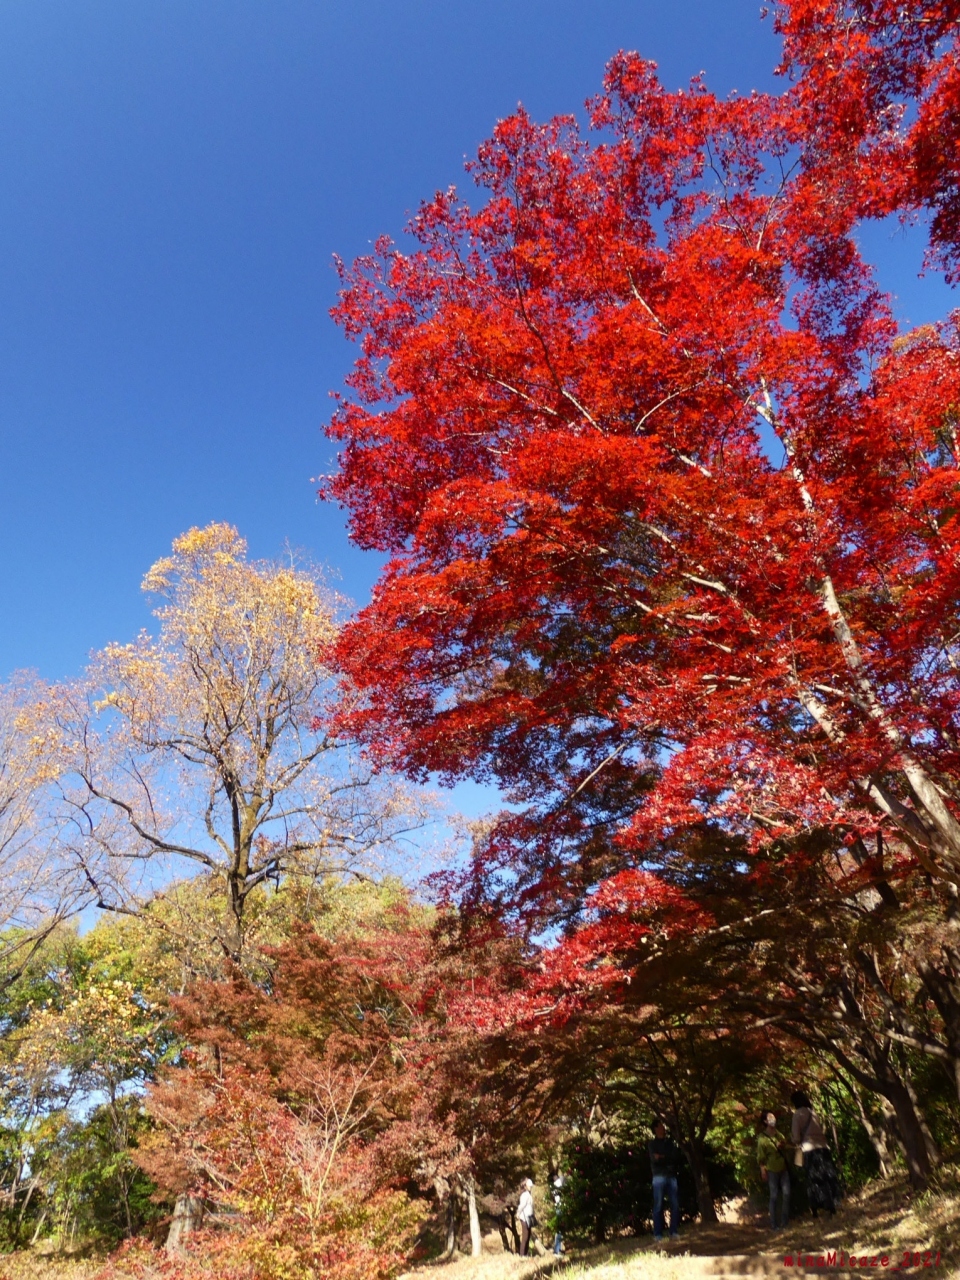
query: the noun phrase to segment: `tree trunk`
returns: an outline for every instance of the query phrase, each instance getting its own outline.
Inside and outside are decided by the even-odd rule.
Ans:
[[[519,1251],[511,1244],[507,1233],[508,1225],[506,1213],[502,1213],[497,1216],[497,1224],[498,1230],[503,1246],[503,1251],[507,1254]]]
[[[183,1251],[183,1244],[187,1236],[197,1229],[202,1221],[203,1205],[201,1198],[186,1192],[178,1195],[165,1246],[166,1253],[175,1254]]]
[[[509,1218],[509,1227],[513,1240],[513,1246],[512,1253],[519,1254],[520,1249],[520,1236],[516,1222],[515,1209],[511,1206],[507,1211]]]
[[[890,1178],[891,1158],[885,1135],[881,1126],[874,1125],[867,1112],[860,1091],[852,1081],[847,1081],[847,1086],[855,1098],[863,1127],[876,1153],[878,1160],[880,1177],[885,1181]]]
[[[916,1189],[924,1188],[933,1170],[939,1165],[941,1158],[908,1078],[899,1068],[888,1041],[879,1042],[865,1025],[866,1020],[851,991],[845,988],[840,1003],[841,1012],[848,1018],[855,1017],[862,1030],[854,1042],[845,1047],[834,1040],[820,1042],[820,1047],[827,1049],[845,1071],[864,1087],[886,1100],[893,1109],[912,1184]],[[851,1053],[859,1058],[865,1069],[857,1066],[851,1059]]]
[[[119,1156],[130,1148],[129,1128],[124,1113],[118,1104],[118,1100],[115,1089],[111,1089],[109,1104],[112,1126],[112,1134],[115,1152]],[[120,1190],[125,1222],[125,1234],[128,1239],[133,1235],[133,1221],[130,1200],[130,1177],[121,1176]]]
[[[443,1257],[446,1261],[452,1259],[456,1251],[457,1241],[457,1213],[456,1194],[451,1186],[446,1205],[446,1242]]]
[[[464,1176],[464,1182],[468,1211],[471,1246],[471,1255],[476,1258],[482,1255],[482,1237],[476,1199],[476,1186],[474,1174],[470,1173]]]
[[[907,1072],[904,1076],[904,1085],[910,1100],[911,1104],[932,1171],[941,1164],[942,1157],[914,1088],[911,1074]]]
[[[27,1194],[20,1207],[14,1234],[14,1243],[16,1247],[20,1246],[22,1240],[23,1228],[26,1218],[26,1212],[33,1195],[39,1184],[39,1178],[33,1175],[27,1183],[20,1184],[28,1187]]]
[[[31,1249],[37,1242],[48,1217],[48,1210],[45,1206],[38,1220],[32,1237],[30,1242]]]
[[[693,1141],[684,1144],[694,1180],[697,1195],[699,1212],[701,1223],[716,1224],[718,1219],[706,1164],[706,1156],[700,1143]]]
[[[915,1098],[906,1084],[898,1079],[883,1081],[882,1091],[892,1107],[907,1163],[911,1184],[919,1190],[925,1187],[933,1170],[940,1164],[940,1156],[929,1130],[918,1110]]]
[[[945,958],[943,970],[926,959],[917,964],[918,975],[940,1014],[943,1022],[945,1036],[950,1054],[950,1067],[957,1096],[960,1102],[960,975],[960,956],[954,947],[944,947]]]

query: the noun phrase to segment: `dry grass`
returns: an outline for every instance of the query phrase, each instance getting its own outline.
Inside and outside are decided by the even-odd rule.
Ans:
[[[24,1251],[0,1257],[0,1280],[90,1280],[103,1265],[103,1261],[54,1256],[44,1252]]]
[[[830,1254],[889,1258],[888,1272],[894,1273],[905,1252],[941,1252],[940,1267],[915,1270],[935,1280],[960,1280],[960,1169],[945,1170],[939,1186],[919,1198],[912,1197],[904,1179],[875,1185],[847,1201],[833,1220],[798,1219],[783,1233],[771,1234],[762,1217],[745,1208],[738,1219],[707,1227],[695,1226],[684,1230],[678,1243],[657,1247],[650,1237],[618,1240],[606,1246],[571,1251],[558,1265],[551,1255],[524,1260],[503,1253],[497,1236],[485,1240],[486,1257],[424,1266],[410,1274],[416,1280],[536,1280],[562,1274],[564,1280],[705,1280],[709,1277],[805,1276],[811,1272],[783,1265],[785,1256],[801,1254],[825,1258]],[[813,1267],[814,1273],[837,1272],[840,1267]],[[842,1269],[845,1275],[864,1274],[847,1266]],[[871,1274],[883,1273],[880,1266],[870,1269]]]
[[[890,1186],[875,1184],[864,1192],[854,1206],[864,1227],[865,1239],[872,1242],[887,1244],[900,1255],[906,1251],[940,1250],[945,1274],[960,1276],[960,1168],[952,1166],[942,1170],[936,1186],[921,1196],[912,1198],[903,1184]]]

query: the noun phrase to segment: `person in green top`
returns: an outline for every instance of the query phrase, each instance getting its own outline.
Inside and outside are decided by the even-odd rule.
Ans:
[[[777,1230],[777,1202],[779,1194],[781,1203],[779,1228],[786,1228],[789,1218],[790,1190],[790,1176],[781,1148],[782,1141],[776,1129],[777,1118],[773,1112],[767,1112],[760,1118],[760,1131],[757,1144],[757,1157],[762,1178],[768,1183],[770,1223],[772,1229]]]

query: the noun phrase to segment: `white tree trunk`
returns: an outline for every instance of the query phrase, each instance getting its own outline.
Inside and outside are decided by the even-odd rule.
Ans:
[[[476,1187],[474,1175],[471,1173],[464,1176],[464,1185],[467,1199],[471,1244],[471,1253],[474,1258],[482,1255],[482,1237],[476,1199]]]
[[[189,1193],[181,1193],[177,1199],[165,1246],[166,1253],[177,1254],[183,1251],[183,1243],[187,1236],[199,1227],[203,1212],[203,1206],[200,1198]]]

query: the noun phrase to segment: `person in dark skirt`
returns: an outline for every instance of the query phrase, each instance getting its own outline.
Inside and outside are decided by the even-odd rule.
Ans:
[[[839,1179],[823,1130],[813,1111],[809,1098],[801,1091],[795,1091],[790,1099],[795,1109],[792,1121],[792,1138],[797,1151],[802,1153],[802,1159],[805,1172],[808,1203],[814,1218],[822,1208],[833,1216],[842,1197]]]

